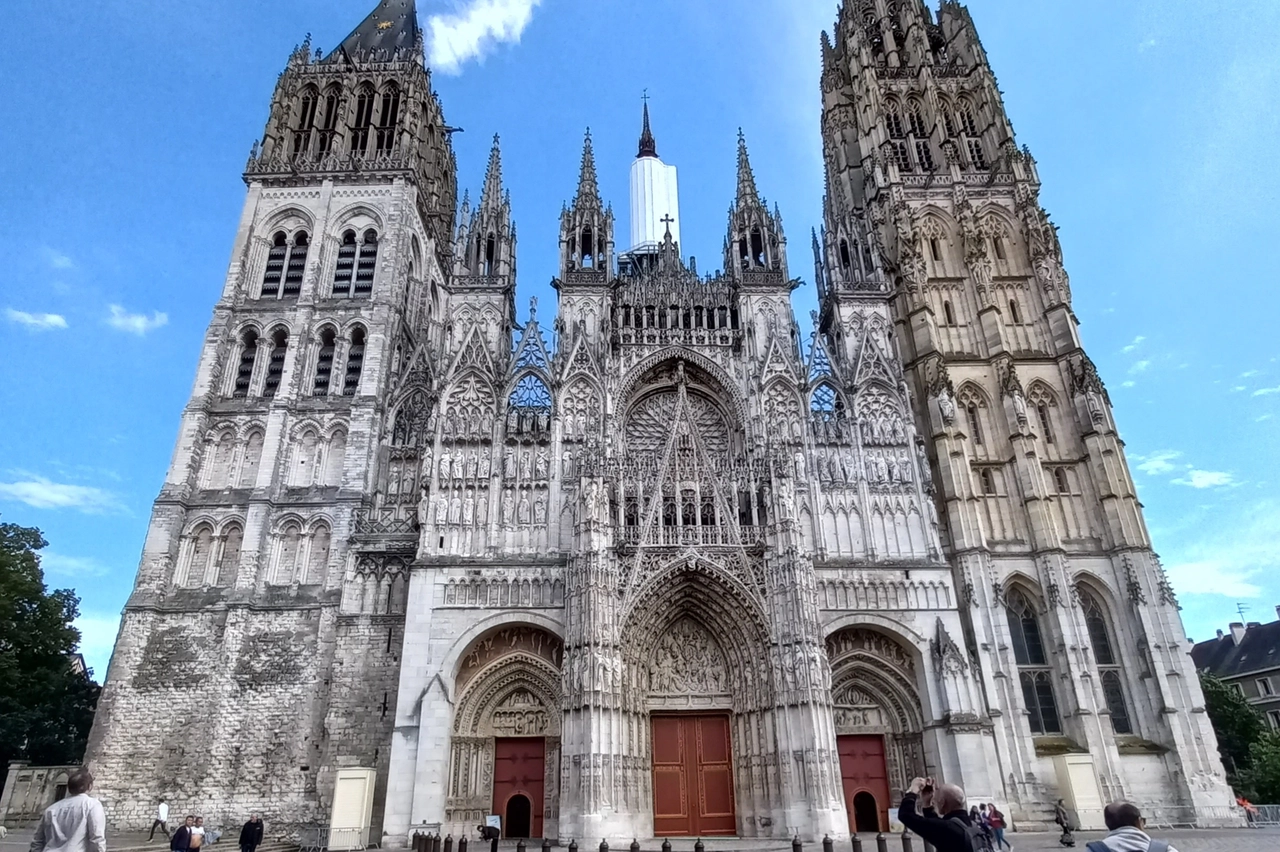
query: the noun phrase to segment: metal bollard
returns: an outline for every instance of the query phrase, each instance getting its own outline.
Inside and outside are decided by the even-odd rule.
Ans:
[[[633,837],[633,840],[629,848],[631,852],[640,852],[641,847],[639,843],[637,838]]]
[[[441,835],[437,832],[434,836],[432,847],[432,852],[441,852],[443,841]]]
[[[550,852],[551,847],[551,843],[549,839],[544,837],[541,847],[541,852]]]
[[[517,852],[526,852],[526,845],[525,840],[522,838],[518,840],[516,848]]]
[[[700,837],[696,841],[694,846],[695,852],[705,852],[705,847]]]
[[[609,846],[606,839],[602,839],[602,840],[599,846],[599,852],[609,852]]]
[[[887,836],[882,832],[876,835],[877,852],[888,852],[887,843]]]
[[[793,838],[791,845],[792,852],[802,852],[803,847],[800,839],[797,834]]]
[[[468,838],[464,835],[459,838],[458,843],[458,852],[467,852],[468,842],[469,844]]]
[[[834,852],[834,844],[829,834],[826,834],[822,842],[823,852]]]
[[[665,839],[664,840],[661,847],[662,852],[671,852],[672,848],[669,840]]]
[[[863,852],[863,845],[862,840],[858,834],[854,833],[851,838],[852,846],[852,852]]]
[[[568,847],[568,852],[578,852],[578,845],[575,839],[571,839],[570,843]]]
[[[444,841],[443,852],[453,852],[454,839],[451,833],[445,837]]]
[[[902,846],[903,852],[914,852],[912,837],[908,831],[904,830],[902,834]]]

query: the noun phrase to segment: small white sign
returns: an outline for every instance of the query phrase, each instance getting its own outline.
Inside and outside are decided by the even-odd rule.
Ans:
[[[499,815],[490,814],[485,817],[485,826],[501,830],[501,816]]]

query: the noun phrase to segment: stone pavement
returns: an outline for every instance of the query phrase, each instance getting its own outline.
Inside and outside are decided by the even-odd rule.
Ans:
[[[1152,836],[1170,842],[1177,852],[1280,852],[1280,828],[1263,828],[1259,829],[1197,829],[1153,830]],[[1006,835],[1016,852],[1040,852],[1065,849],[1058,844],[1059,833],[1010,833]],[[1105,837],[1105,832],[1075,832],[1075,849],[1084,852],[1087,842]],[[899,842],[889,844],[889,852],[901,852],[900,838],[893,838]],[[872,852],[875,844],[864,844],[864,851]],[[919,839],[915,838],[915,851],[922,852]],[[838,845],[836,852],[842,852]]]

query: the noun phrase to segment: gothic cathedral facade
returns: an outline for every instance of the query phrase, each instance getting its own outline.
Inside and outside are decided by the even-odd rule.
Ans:
[[[950,0],[933,13],[917,0],[847,0],[821,45],[822,135],[827,181],[823,228],[812,236],[819,310],[804,332],[791,311],[792,275],[780,215],[761,199],[741,136],[722,271],[701,275],[671,236],[619,252],[587,136],[576,193],[561,214],[558,304],[550,328],[516,312],[516,239],[496,138],[477,203],[459,197],[451,133],[429,79],[413,0],[386,0],[328,56],[304,43],[279,77],[264,137],[248,160],[246,204],[170,469],[155,507],[90,743],[90,760],[112,823],[144,827],[158,796],[226,823],[257,810],[273,824],[328,823],[342,772],[368,771],[370,840],[401,845],[415,828],[462,836],[495,813],[509,836],[593,839],[667,836],[814,837],[891,829],[894,800],[911,776],[933,774],[1004,808],[1020,826],[1044,824],[1061,796],[1087,824],[1107,800],[1125,796],[1182,821],[1229,823],[1231,800],[1174,598],[1148,537],[1105,388],[1080,343],[1056,232],[1039,203],[1035,160],[1017,145],[969,12]],[[640,156],[657,156],[646,113]]]

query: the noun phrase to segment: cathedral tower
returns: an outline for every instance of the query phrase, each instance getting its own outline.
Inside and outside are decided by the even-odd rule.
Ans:
[[[1230,801],[1173,592],[1153,552],[1105,390],[1080,340],[1056,229],[1038,202],[1040,184],[1033,157],[1018,146],[972,19],[963,5],[944,0],[936,17],[919,1],[845,0],[832,38],[822,37],[823,139],[828,181],[824,233],[817,247],[824,323],[845,312],[849,295],[885,287],[891,293],[896,343],[907,369],[916,418],[934,472],[942,541],[962,590],[967,637],[979,655],[982,684],[996,727],[996,760],[1016,817],[1047,820],[1051,802],[1062,796],[1094,823],[1091,802],[1127,797],[1160,803],[1180,820],[1213,819]]]

